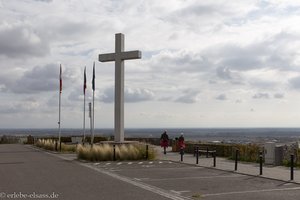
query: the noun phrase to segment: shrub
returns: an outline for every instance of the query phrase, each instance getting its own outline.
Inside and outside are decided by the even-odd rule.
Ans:
[[[51,139],[39,139],[36,143],[35,145],[38,147],[48,150],[54,151],[55,149],[55,141]]]
[[[185,152],[190,153],[194,153],[194,150],[196,146],[199,146],[200,150],[202,148],[206,149],[207,147],[211,150],[216,150],[217,154],[217,156],[224,157],[230,157],[232,155],[233,147],[232,145],[228,144],[218,144],[206,143],[202,143],[186,142],[186,145]]]
[[[19,142],[19,141],[18,137],[14,136],[9,136],[3,135],[0,139],[0,144],[14,144]]]
[[[93,147],[89,146],[78,145],[77,148],[77,155],[78,159],[80,159],[92,161],[109,161],[113,160],[113,155],[114,151],[113,149],[113,145],[109,144],[101,144],[99,145],[94,145]],[[116,160],[141,160],[146,158],[146,146],[141,144],[122,144],[120,145],[116,145],[115,148],[115,154]],[[150,147],[148,150],[148,159],[155,159],[156,153],[154,149],[155,148]]]
[[[56,141],[52,139],[39,139],[36,143],[35,145],[38,147],[48,150],[53,151],[55,151]],[[63,143],[61,143],[61,152],[76,152],[76,145],[71,144],[71,145]],[[59,144],[56,145],[58,145],[57,148],[59,148]]]
[[[202,143],[197,143],[187,142],[185,152],[190,153],[194,153],[194,148],[198,145],[200,149],[203,148],[205,149],[208,148],[211,150],[216,150],[218,156],[222,157],[226,157],[230,159],[235,159],[235,150],[238,149],[239,151],[239,160],[249,162],[258,162],[259,160],[259,153],[262,149],[261,145],[255,144],[222,144]]]

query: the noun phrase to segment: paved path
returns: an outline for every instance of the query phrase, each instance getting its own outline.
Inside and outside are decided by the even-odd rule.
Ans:
[[[292,182],[287,182],[263,178],[259,176],[251,176],[232,172],[233,163],[219,158],[216,165],[224,170],[221,170],[212,168],[212,159],[201,158],[199,161],[200,165],[194,165],[195,159],[192,155],[185,155],[184,160],[187,164],[178,162],[181,156],[177,153],[168,152],[165,156],[159,149],[159,157],[163,160],[150,161],[96,162],[98,163],[81,162],[77,161],[74,154],[62,154],[48,153],[44,151],[36,149],[30,146],[18,145],[0,145],[0,199],[23,199],[31,199],[30,195],[47,195],[57,197],[52,199],[78,199],[133,200],[137,199],[154,200],[162,200],[166,199],[179,200],[205,199],[210,200],[222,199],[223,200],[250,200],[254,199],[259,200],[291,200],[298,199],[300,195],[300,185]],[[255,165],[245,165],[246,166],[239,165],[239,172],[252,172],[256,175],[257,169]],[[272,176],[278,170],[287,170],[278,167],[265,170],[265,174],[270,173]],[[34,198],[37,199],[51,199],[49,198]],[[28,195],[26,198],[19,195]],[[297,172],[295,177],[299,178]],[[280,171],[277,173],[284,173]]]
[[[97,171],[81,165],[74,161],[71,161],[54,156],[42,151],[31,148],[33,147],[22,145],[0,145],[0,199],[9,199],[9,197],[18,197],[15,195],[28,195],[29,197],[25,198],[13,198],[16,199],[31,199],[30,195],[55,195],[59,197],[52,199],[75,200],[82,200],[84,199],[91,200],[95,199],[100,200],[131,199],[135,200],[146,199],[150,200],[154,199],[163,200],[167,198],[152,192],[143,189],[111,177]],[[71,160],[75,157],[71,154],[70,159]],[[38,199],[47,199],[45,198],[35,198]],[[64,155],[64,157],[68,157],[68,155]]]
[[[271,178],[286,181],[290,181],[290,168],[281,166],[263,166],[263,173],[262,177]],[[259,175],[259,163],[248,163],[242,162],[244,163],[238,163],[238,168],[237,172],[245,174],[254,175]],[[158,154],[158,158],[162,160],[167,160],[179,162],[181,158],[179,153],[171,152],[171,148],[169,148],[165,156],[161,147],[156,147]],[[234,171],[235,164],[234,161],[231,161],[224,158],[216,157],[216,169],[220,169],[228,171]],[[199,159],[199,166],[209,167],[213,167],[213,158],[207,158],[202,155]],[[183,158],[183,162],[189,164],[196,164],[196,158],[191,154],[185,154]],[[300,172],[298,169],[294,169],[294,182],[300,183]]]
[[[168,195],[169,199],[182,200],[195,200],[199,199],[210,200],[214,200],[218,199],[223,200],[270,200],[292,200],[299,199],[300,193],[300,188],[299,184],[263,178],[256,176],[251,176],[210,168],[195,166],[177,162],[156,160],[158,161],[126,161],[90,163],[86,163],[86,165],[98,171],[119,180],[125,181],[129,184],[133,184],[145,187],[146,190],[150,190],[154,192],[158,192],[164,195]]]

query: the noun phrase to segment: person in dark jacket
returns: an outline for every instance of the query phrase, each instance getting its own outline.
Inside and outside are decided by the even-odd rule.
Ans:
[[[178,140],[178,144],[180,149],[184,149],[185,148],[184,137],[182,132],[181,135]]]
[[[165,148],[164,149],[164,154],[166,154],[166,148],[168,148],[169,140],[169,138],[167,134],[167,131],[164,131],[161,136],[160,141],[161,147]]]

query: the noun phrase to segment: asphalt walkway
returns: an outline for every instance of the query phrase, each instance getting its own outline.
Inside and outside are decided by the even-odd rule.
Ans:
[[[102,200],[119,200],[130,199],[137,200],[144,199],[151,200],[155,199],[164,200],[168,198],[152,192],[143,189],[111,177],[82,165],[74,161],[75,155],[61,155],[52,153],[48,153],[42,150],[35,149],[30,146],[10,144],[12,145],[0,144],[0,199],[48,199],[71,200]]]
[[[260,172],[259,163],[254,163],[238,162],[237,172],[235,169],[235,162],[225,158],[217,157],[216,160],[216,167],[213,167],[213,158],[207,158],[204,156],[199,157],[198,166],[213,168],[222,170],[231,171],[244,174],[258,176]],[[291,175],[290,177],[291,172],[289,167],[277,166],[269,166],[263,165],[263,173],[262,177],[280,180],[287,181],[291,181]],[[158,159],[163,160],[167,160],[172,161],[181,162],[181,155],[177,152],[171,152],[171,148],[167,148],[167,154],[163,154],[163,149],[159,147],[156,147],[158,154]],[[184,154],[183,159],[183,163],[191,164],[196,165],[196,157],[191,154]],[[294,178],[293,182],[300,183],[300,171],[294,167]]]
[[[77,160],[75,154],[63,154],[41,150],[31,146],[19,145],[0,145],[0,199],[70,199],[74,200],[81,199],[130,200],[134,199],[157,200],[169,199],[176,200],[194,200],[201,199],[214,200],[218,199],[227,200],[250,200],[254,199],[259,200],[265,200],[269,199],[276,200],[291,200],[298,199],[300,195],[300,187],[298,183],[269,179],[257,176],[257,166],[248,164],[242,164],[238,165],[238,173],[233,172],[234,163],[220,158],[217,159],[217,169],[212,168],[212,159],[200,157],[198,165],[195,165],[195,158],[191,155],[184,155],[184,162],[180,162],[180,156],[178,153],[168,152],[165,156],[161,149],[157,147],[159,154],[159,160],[151,161],[147,160],[139,161],[87,162]],[[252,175],[241,174],[244,170],[248,174],[253,171]],[[275,167],[274,169],[282,170],[281,168]],[[299,176],[295,172],[295,178]],[[284,173],[280,171],[277,173]]]

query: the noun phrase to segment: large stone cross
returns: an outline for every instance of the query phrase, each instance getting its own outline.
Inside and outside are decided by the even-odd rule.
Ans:
[[[116,34],[115,35],[115,53],[101,54],[99,56],[99,61],[102,62],[106,62],[115,61],[115,117],[114,127],[115,135],[115,142],[124,142],[124,60],[135,59],[140,59],[141,57],[141,51],[129,51],[125,52],[124,49],[124,34],[120,33]]]

